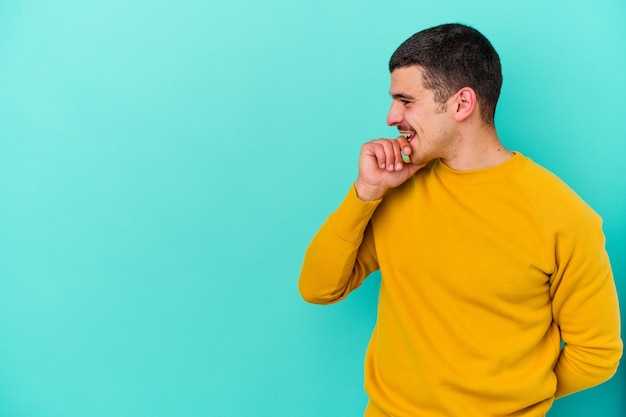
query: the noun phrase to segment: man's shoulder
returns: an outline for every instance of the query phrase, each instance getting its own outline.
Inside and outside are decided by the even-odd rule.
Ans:
[[[520,164],[520,168],[511,175],[511,180],[515,182],[537,208],[543,212],[553,212],[556,216],[571,215],[575,217],[582,216],[598,216],[593,210],[571,186],[555,173],[549,169],[527,157],[524,157],[524,163]]]
[[[527,157],[523,156],[523,161],[519,164],[519,168],[512,173],[511,179],[530,192],[538,193],[545,197],[553,196],[558,197],[568,196],[572,197],[577,196],[576,192],[562,179],[555,173],[551,170]]]

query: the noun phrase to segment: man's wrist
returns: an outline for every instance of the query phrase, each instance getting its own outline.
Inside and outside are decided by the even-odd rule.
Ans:
[[[358,179],[354,184],[355,190],[358,198],[363,201],[373,201],[380,200],[384,195],[387,190],[385,187],[377,186],[366,183]]]

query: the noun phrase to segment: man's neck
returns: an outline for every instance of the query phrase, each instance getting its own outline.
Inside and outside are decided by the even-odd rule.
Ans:
[[[491,127],[483,127],[475,130],[470,130],[460,133],[453,149],[449,149],[448,155],[441,158],[442,162],[452,169],[460,171],[466,171],[487,168],[501,164],[513,156],[514,153],[505,148],[500,141],[496,131]]]

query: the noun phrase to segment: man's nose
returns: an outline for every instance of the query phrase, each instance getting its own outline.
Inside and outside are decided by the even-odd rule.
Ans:
[[[400,125],[403,119],[402,114],[402,112],[398,104],[398,103],[393,102],[395,103],[392,103],[387,116],[386,122],[388,126],[396,126]]]

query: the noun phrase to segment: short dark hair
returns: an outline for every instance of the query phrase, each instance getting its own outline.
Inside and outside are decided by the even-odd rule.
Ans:
[[[400,45],[393,54],[389,63],[390,73],[397,68],[416,65],[422,67],[424,71],[423,83],[425,87],[435,92],[435,100],[441,104],[463,87],[470,87],[476,92],[482,119],[487,123],[493,126],[496,107],[502,83],[502,74],[499,56],[488,39],[477,30],[463,24],[444,24],[421,31],[413,35]]]

